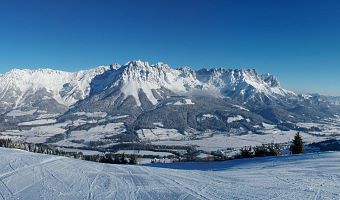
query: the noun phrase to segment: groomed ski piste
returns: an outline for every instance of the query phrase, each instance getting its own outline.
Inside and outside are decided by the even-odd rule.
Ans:
[[[41,199],[69,199],[73,200],[86,199],[183,199],[294,199],[340,199],[340,152],[315,153],[302,155],[246,159],[221,162],[158,164],[145,166],[135,165],[115,165],[90,162],[63,157],[31,153],[19,150],[0,148],[0,199],[32,199],[36,200]]]

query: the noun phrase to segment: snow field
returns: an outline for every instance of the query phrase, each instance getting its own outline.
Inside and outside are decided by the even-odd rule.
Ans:
[[[0,148],[1,161],[0,166],[0,199],[86,199],[225,199],[335,199],[340,199],[340,186],[340,153],[336,152],[317,154],[310,154],[287,157],[272,157],[229,161],[223,162],[191,163],[160,164],[141,166],[115,165],[104,164],[48,155],[30,153],[18,150]]]

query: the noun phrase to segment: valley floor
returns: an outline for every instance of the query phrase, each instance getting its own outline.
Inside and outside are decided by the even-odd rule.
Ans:
[[[161,164],[145,166],[111,165],[72,159],[64,157],[30,153],[18,150],[0,148],[0,199],[129,199],[266,199],[340,199],[340,152],[301,155],[237,160],[222,162]]]

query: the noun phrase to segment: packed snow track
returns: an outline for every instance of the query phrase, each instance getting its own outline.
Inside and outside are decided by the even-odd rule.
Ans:
[[[31,153],[18,150],[0,148],[0,199],[50,199],[133,199],[241,199],[340,199],[340,153],[336,152],[296,156],[249,159],[210,163],[183,163],[146,166],[113,165],[90,162],[62,157]]]

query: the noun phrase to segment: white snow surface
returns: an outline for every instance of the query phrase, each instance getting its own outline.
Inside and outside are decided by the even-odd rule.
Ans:
[[[88,130],[84,130],[74,131],[71,132],[69,137],[68,140],[84,140],[85,142],[94,141],[98,141],[102,139],[105,139],[105,137],[109,137],[115,135],[123,133],[126,131],[124,123],[119,122],[121,123],[111,123],[104,125],[100,125],[93,127]]]
[[[189,99],[183,99],[185,100],[178,101],[173,104],[174,105],[194,105],[195,103],[191,101],[193,100]]]
[[[77,112],[72,114],[75,114],[73,115],[82,116],[86,116],[90,118],[104,118],[108,115],[107,114],[106,112],[95,112],[91,113],[81,112]]]
[[[184,136],[176,129],[167,129],[159,127],[157,127],[153,129],[141,129],[136,131],[139,138],[143,141],[148,141],[153,140],[151,141],[164,140],[169,140],[167,139],[174,140],[180,140],[184,138]]]
[[[67,122],[50,125],[35,126],[28,130],[10,130],[2,132],[0,132],[1,137],[6,137],[14,139],[16,138],[23,141],[33,143],[42,143],[46,142],[46,139],[56,135],[61,134],[66,132],[66,127],[69,123],[68,120]]]
[[[57,120],[55,119],[39,119],[37,120],[31,121],[19,123],[18,125],[21,126],[27,126],[40,125],[51,124],[56,123]]]
[[[232,117],[228,117],[227,122],[230,123],[242,120],[245,119],[240,115],[239,115]]]
[[[290,156],[260,158],[228,161],[222,162],[193,163],[160,164],[141,166],[113,165],[90,162],[55,156],[31,153],[18,150],[0,148],[1,160],[0,165],[0,199],[47,199],[51,200],[88,199],[132,199],[213,199],[243,199],[247,200],[258,199],[284,199],[289,200],[302,199],[339,199],[340,195],[339,187],[340,183],[340,153],[336,152]]]
[[[161,122],[156,122],[152,124],[159,127],[164,127],[164,124]]]
[[[201,121],[209,119],[214,119],[218,120],[219,119],[218,116],[211,114],[204,114],[196,119],[198,120],[196,121]]]
[[[12,110],[6,114],[7,116],[12,117],[24,116],[28,115],[32,115],[38,110],[21,111],[23,110]]]
[[[237,108],[241,110],[247,111],[250,112],[249,109],[247,109],[241,106],[237,105],[232,105],[232,107]]]
[[[115,153],[120,154],[127,154],[142,155],[142,156],[145,155],[162,156],[173,156],[174,154],[167,152],[159,152],[144,150],[120,150]]]

